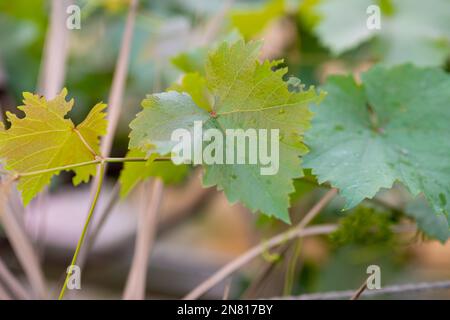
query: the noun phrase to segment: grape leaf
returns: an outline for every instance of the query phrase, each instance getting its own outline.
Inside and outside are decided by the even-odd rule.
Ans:
[[[180,92],[185,92],[189,94],[195,103],[197,105],[207,111],[211,111],[211,97],[209,94],[206,84],[206,79],[197,72],[183,74],[182,78],[180,83],[176,83],[171,86],[168,91],[172,90]]]
[[[187,50],[178,54],[171,58],[171,63],[178,69],[186,73],[197,73],[201,75],[199,76],[204,76],[205,72],[205,63],[207,58],[208,52],[208,48],[216,49],[218,45],[225,41],[231,44],[237,41],[242,39],[242,35],[235,29],[223,36],[219,40],[205,46],[198,47]]]
[[[443,66],[450,54],[450,20],[447,15],[450,10],[450,1],[446,0],[396,0],[388,1],[358,0],[322,0],[315,6],[315,10],[320,19],[315,28],[315,32],[325,46],[337,55],[354,48],[374,37],[376,48],[380,55],[383,63],[391,65],[409,62],[424,66]],[[367,8],[377,3],[381,9],[381,28],[371,30],[367,27],[366,22],[370,15],[366,13]]]
[[[369,30],[366,25],[367,16],[366,11],[367,7],[374,3],[372,0],[323,0],[316,3],[315,8],[316,14],[319,18],[315,25],[314,31],[324,45],[332,51],[336,55],[340,54],[350,49],[353,49],[363,42],[372,37],[376,32],[376,30]],[[313,14],[315,11],[311,10]]]
[[[355,206],[365,198],[372,198],[380,188],[390,188],[395,181],[401,181],[413,195],[423,192],[436,213],[448,213],[450,194],[450,108],[450,76],[439,69],[420,68],[409,65],[403,65],[390,69],[377,66],[362,75],[363,85],[356,84],[352,77],[340,76],[330,78],[325,87],[329,95],[325,102],[315,110],[316,114],[313,120],[312,129],[306,133],[306,142],[311,151],[305,158],[304,166],[312,169],[319,179],[320,183],[327,181],[338,188],[347,201],[347,208]]]
[[[284,0],[271,0],[262,6],[241,10],[235,10],[230,13],[231,22],[233,27],[237,28],[245,39],[250,39],[260,34],[267,26],[270,22],[284,14],[285,8]]]
[[[6,131],[3,127],[0,133],[0,157],[5,164],[6,169],[19,173],[24,173],[58,167],[88,161],[96,159],[94,155],[85,144],[86,142],[94,152],[99,153],[98,138],[106,132],[106,123],[104,110],[107,105],[100,103],[94,106],[83,122],[76,127],[71,120],[64,117],[72,109],[74,100],[66,101],[67,90],[63,89],[61,93],[49,102],[43,97],[29,93],[23,93],[24,105],[17,108],[26,114],[22,119],[11,113],[7,113],[7,119],[11,125]],[[20,177],[18,188],[22,193],[22,197],[25,205],[50,182],[51,177],[60,172],[56,171],[37,175]],[[88,181],[96,172],[95,165],[73,168],[75,174],[73,181],[74,185]],[[84,139],[85,143],[80,138]]]
[[[187,93],[180,93],[172,91],[150,95],[141,102],[143,109],[130,124],[131,128],[129,149],[138,149],[144,152],[148,155],[152,153],[166,154],[170,154],[172,149],[177,143],[170,139],[173,131],[180,128],[190,129],[193,134],[194,121],[207,121],[210,117],[208,112],[198,107]]]
[[[123,197],[127,196],[138,183],[150,177],[159,177],[167,184],[180,182],[186,175],[188,171],[188,167],[185,165],[175,165],[171,162],[154,162],[151,157],[148,162],[125,162],[124,167],[120,174],[119,181],[121,185],[120,195]],[[126,157],[144,157],[145,153],[134,148],[127,153]]]
[[[204,73],[204,64],[205,58],[207,54],[207,47],[198,47],[200,48],[195,48],[181,53],[171,58],[171,63],[180,70],[186,73],[191,73],[198,72],[202,74]]]
[[[146,153],[168,154],[176,143],[170,140],[172,131],[179,128],[184,128],[193,132],[194,121],[202,121],[204,129],[215,128],[225,134],[225,129],[279,129],[280,143],[280,162],[278,175],[260,175],[261,163],[253,164],[225,164],[205,165],[205,172],[203,182],[205,186],[217,185],[218,189],[223,189],[230,202],[240,201],[253,211],[259,210],[269,215],[273,215],[285,221],[289,221],[288,209],[289,205],[289,194],[294,191],[292,179],[302,176],[300,157],[308,151],[302,142],[303,133],[309,126],[311,114],[308,108],[308,104],[320,102],[324,94],[317,95],[313,87],[306,91],[292,92],[288,91],[288,83],[282,80],[288,69],[272,70],[280,61],[259,63],[258,58],[261,42],[246,43],[242,40],[231,44],[225,42],[210,53],[205,67],[206,73],[205,79],[214,103],[210,113],[196,105],[190,95],[171,91],[150,96],[142,103],[143,109],[131,123],[130,149],[137,148]]]
[[[415,219],[417,225],[426,235],[430,237],[438,240],[443,244],[447,241],[450,236],[450,218],[448,214],[440,213],[434,213],[433,211],[424,199],[418,198],[408,204],[404,212],[409,216]]]
[[[298,10],[298,14],[299,22],[309,31],[313,29],[319,22],[320,20],[320,16],[316,11],[315,9],[320,0],[304,0],[300,2]]]

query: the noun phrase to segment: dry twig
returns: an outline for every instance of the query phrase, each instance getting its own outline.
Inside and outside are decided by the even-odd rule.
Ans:
[[[320,234],[327,233],[335,229],[335,226],[331,226],[327,225],[314,228],[314,226],[305,230],[304,227],[308,223],[334,198],[337,193],[337,189],[330,189],[325,195],[306,215],[304,219],[295,227],[272,238],[262,243],[257,245],[244,253],[234,260],[227,264],[185,296],[184,299],[196,299],[198,298],[238,269],[263,253],[264,251],[282,244],[291,239],[299,237],[303,237]]]

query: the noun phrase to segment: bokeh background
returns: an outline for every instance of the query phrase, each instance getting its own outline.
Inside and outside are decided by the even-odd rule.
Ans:
[[[222,40],[243,37],[247,40],[265,39],[260,59],[284,59],[290,75],[300,78],[303,84],[320,86],[330,74],[351,74],[356,77],[376,63],[391,65],[409,63],[440,68],[449,71],[450,35],[450,1],[389,0],[291,0],[252,1],[208,0],[139,0],[137,7],[120,119],[111,152],[112,156],[123,157],[128,149],[129,123],[140,109],[140,102],[147,94],[163,91],[178,81],[184,72],[195,71],[206,51]],[[340,225],[336,233],[297,240],[290,243],[285,251],[269,250],[205,294],[205,298],[221,299],[228,288],[230,298],[254,298],[304,294],[358,288],[367,277],[366,268],[373,263],[381,267],[383,285],[448,279],[450,275],[450,244],[446,243],[449,234],[448,221],[427,221],[429,209],[421,199],[411,199],[401,185],[380,193],[375,201],[367,201],[354,210],[342,212],[343,200],[337,197],[313,222]],[[76,4],[81,8],[81,28],[51,33],[52,1],[38,0],[0,0],[0,103],[2,116],[7,111],[17,113],[23,91],[45,93],[52,70],[63,77],[62,82],[76,102],[69,116],[78,123],[98,101],[108,101],[131,0],[63,1],[65,5]],[[180,298],[225,264],[255,245],[288,228],[286,224],[249,211],[239,204],[231,205],[220,191],[201,188],[200,168],[192,168],[181,181],[165,186],[154,239],[149,246],[145,298]],[[124,199],[119,199],[116,182],[122,166],[118,164],[109,166],[94,225],[105,210],[111,211],[85,261],[82,273],[82,290],[68,293],[74,299],[110,299],[122,297],[133,259],[140,212],[145,209],[149,191],[153,185],[151,179],[140,184]],[[23,210],[17,194],[11,206],[19,223],[32,243],[42,268],[51,299],[56,297],[82,228],[89,202],[89,186],[72,187],[70,173],[63,173],[54,178],[48,191]],[[294,223],[299,221],[327,189],[327,185],[320,187],[308,172],[306,178],[296,181],[296,191],[292,198],[291,216]],[[0,263],[32,293],[33,289],[2,226],[0,226]],[[371,4],[379,5],[382,15],[381,30],[368,30],[366,8]],[[450,298],[450,289],[421,293],[381,296],[385,298]],[[59,37],[59,43],[45,66],[46,46],[52,37]],[[0,277],[0,283],[6,287],[5,278]],[[61,54],[64,58],[61,71]]]

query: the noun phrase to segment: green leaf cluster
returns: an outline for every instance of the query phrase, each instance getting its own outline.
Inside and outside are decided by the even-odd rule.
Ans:
[[[330,235],[330,239],[335,245],[340,246],[352,244],[364,245],[368,245],[384,243],[388,243],[392,241],[393,235],[391,228],[392,223],[389,214],[385,212],[381,212],[369,207],[359,206],[353,210],[344,217],[340,219],[338,229]]]

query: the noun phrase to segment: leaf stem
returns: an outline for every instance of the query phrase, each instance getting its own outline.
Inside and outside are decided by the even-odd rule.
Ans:
[[[73,266],[76,264],[79,252],[84,240],[90,222],[98,200],[103,180],[105,164],[105,161],[101,161],[99,168],[99,178],[94,198],[89,209],[89,212],[84,225],[83,230],[77,244],[77,246],[70,265],[69,270],[67,270],[67,274],[62,288],[59,296],[59,300],[63,299],[66,288],[71,275]]]
[[[46,169],[27,172],[19,173],[15,173],[15,179],[19,179],[26,176],[31,176],[53,172],[67,170],[85,166],[99,164],[103,162],[106,163],[111,163],[134,162],[144,162],[148,161],[148,158],[142,157],[126,157],[118,158],[108,157],[104,158],[98,157],[94,160],[83,162],[62,166]],[[159,157],[152,160],[157,162],[162,161],[169,161],[172,159],[169,157]]]

